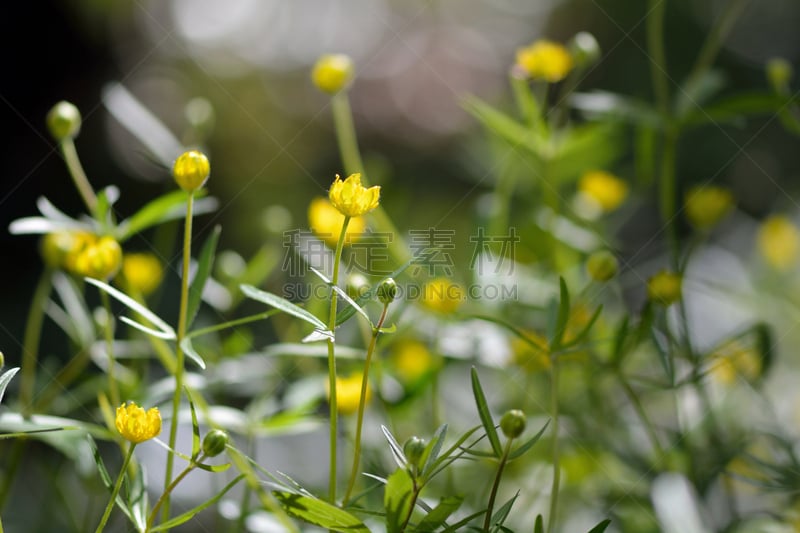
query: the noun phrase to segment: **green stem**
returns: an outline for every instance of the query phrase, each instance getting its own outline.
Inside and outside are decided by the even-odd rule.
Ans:
[[[335,503],[336,497],[337,452],[337,435],[338,415],[336,383],[335,338],[329,338],[327,343],[329,380],[330,434],[329,498],[331,503]],[[346,234],[346,230],[350,220],[350,216],[345,216],[335,251],[331,289],[328,328],[331,335],[335,335],[337,307],[338,299],[337,294],[333,289],[338,283],[340,262]]]
[[[202,461],[203,456],[202,452],[196,460],[192,461],[169,485],[160,496],[153,508],[147,522],[145,533],[149,532],[152,528],[156,517],[162,505],[168,500],[171,493],[174,489],[190,472],[196,468],[198,462]]]
[[[726,38],[749,2],[749,0],[733,0],[727,3],[725,12],[718,18],[705,41],[685,85],[689,85],[701,77],[711,66]]]
[[[79,159],[73,140],[70,138],[66,138],[59,144],[69,172],[75,185],[90,213],[94,215],[97,205],[97,198],[90,184]]]
[[[357,422],[355,438],[354,458],[349,481],[343,502],[343,506],[349,501],[353,488],[354,488],[360,462],[361,450],[361,442],[363,419],[366,403],[370,364],[379,334],[385,320],[388,308],[388,304],[384,304],[383,310],[379,319],[374,329],[366,354],[361,386],[359,406],[357,416]]]
[[[414,510],[421,488],[417,486],[417,479],[412,477],[412,481],[413,487],[411,500],[408,513],[404,521],[399,530],[404,533],[413,514]]]
[[[649,14],[646,23],[648,56],[650,56],[650,71],[657,107],[663,118],[667,118],[669,107],[669,93],[665,47],[664,42],[664,18],[667,0],[649,0],[648,5]]]
[[[551,409],[553,440],[552,454],[553,468],[553,477],[551,489],[550,508],[547,529],[547,533],[553,533],[555,529],[560,483],[559,441],[558,381],[559,383],[559,370],[557,357],[553,356],[551,368]]]
[[[656,431],[643,406],[640,399],[633,389],[630,384],[625,378],[619,370],[616,375],[626,394],[629,400],[633,406],[644,427],[659,460],[664,457],[664,450],[661,444]]]
[[[184,231],[181,288],[180,304],[176,344],[175,388],[172,405],[172,416],[170,426],[169,447],[175,449],[179,412],[182,393],[184,366],[184,353],[180,345],[186,334],[186,327],[188,303],[189,281],[189,269],[191,257],[191,245],[194,191],[188,195]],[[170,453],[167,458],[165,481],[165,493],[172,482],[172,476],[174,460],[174,455]],[[163,507],[162,519],[166,520],[169,516],[170,501],[168,492]]]
[[[527,76],[523,73],[519,73],[514,69],[512,69],[509,76],[512,90],[519,113],[533,131],[540,132],[543,127],[542,120],[542,109],[532,90]]]
[[[109,384],[109,392],[111,399],[111,404],[116,407],[120,404],[120,397],[118,385],[115,378],[115,371],[114,342],[113,338],[114,336],[112,318],[113,318],[109,295],[104,291],[100,291],[102,301],[106,314],[104,328],[107,355],[108,357],[108,370],[107,372]]]
[[[484,521],[484,529],[486,532],[490,532],[491,520],[494,506],[501,478],[509,456],[513,439],[509,438],[504,449],[492,487]]]
[[[23,341],[20,392],[19,397],[23,416],[28,419],[33,411],[33,401],[39,345],[45,310],[52,286],[52,271],[49,267],[42,274],[36,287],[26,323]]]
[[[671,253],[673,268],[677,269],[679,254],[676,219],[677,189],[676,171],[677,143],[678,132],[676,128],[670,126],[665,132],[664,139],[659,187],[659,198],[661,219],[667,233],[667,237]]]
[[[94,533],[101,533],[103,530],[107,522],[115,503],[116,498],[119,493],[124,476],[133,455],[133,452],[137,444],[132,442],[125,457],[125,458],[114,487],[111,496],[107,505],[100,523]]]

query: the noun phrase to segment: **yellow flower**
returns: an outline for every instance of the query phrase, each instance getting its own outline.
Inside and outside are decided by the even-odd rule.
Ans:
[[[358,409],[360,398],[362,383],[362,375],[359,371],[346,377],[336,377],[337,401],[337,409],[340,414],[345,415],[355,413]],[[366,392],[366,403],[368,403],[371,397],[371,389],[368,382]],[[328,397],[331,395],[326,381],[326,390]]]
[[[114,276],[120,268],[122,261],[122,251],[120,246],[112,237],[104,236],[88,244],[79,252],[74,256],[74,262],[70,265],[73,272],[81,276],[99,279],[108,279]]]
[[[160,434],[162,421],[159,410],[155,407],[146,411],[131,401],[130,403],[121,405],[116,411],[115,426],[122,437],[131,442],[137,444],[151,439]]]
[[[353,78],[354,70],[353,60],[349,56],[342,54],[327,54],[320,57],[313,68],[311,76],[315,86],[322,91],[331,94],[338,92],[347,86]]]
[[[516,57],[516,63],[526,71],[530,77],[535,79],[540,78],[552,83],[560,81],[573,69],[574,63],[572,56],[566,48],[560,44],[545,40],[539,40],[528,46],[517,50]]]
[[[210,175],[210,164],[208,159],[203,153],[194,150],[185,152],[178,157],[173,166],[172,173],[174,178],[177,183],[183,190],[191,192],[201,188]]]
[[[357,217],[365,214],[373,210],[379,205],[380,191],[380,186],[374,186],[367,189],[361,185],[361,174],[357,173],[349,176],[346,180],[342,181],[338,174],[329,191],[329,198],[332,204],[338,211],[344,215],[352,217]]]
[[[96,236],[88,232],[74,231],[60,231],[46,234],[41,241],[41,253],[46,264],[52,267],[58,267],[70,269],[71,265],[74,264],[74,257],[90,243],[96,241]]]
[[[415,383],[435,367],[436,361],[424,343],[416,340],[409,339],[398,342],[394,350],[392,361],[394,365],[395,371],[400,379],[405,383]]]
[[[529,372],[535,372],[543,370],[549,370],[551,366],[550,352],[548,341],[541,335],[532,331],[526,331],[525,336],[529,342],[515,336],[511,343],[513,363],[519,366]],[[531,345],[532,343],[536,348]]]
[[[163,269],[159,260],[153,255],[149,253],[129,253],[124,256],[122,266],[122,275],[127,286],[132,290],[145,295],[149,294],[155,290],[159,285],[163,278]]]
[[[718,381],[723,384],[730,385],[736,382],[737,376],[741,376],[749,381],[753,381],[761,375],[762,367],[762,362],[757,351],[751,348],[746,347],[737,341],[731,341],[719,349],[712,355],[713,363],[710,369],[712,376]]]
[[[733,196],[729,190],[721,187],[713,186],[693,187],[686,196],[685,203],[685,209],[687,218],[692,225],[701,229],[706,229],[714,226],[728,214],[733,206]]]
[[[330,201],[325,198],[319,197],[312,200],[308,210],[309,225],[317,236],[332,248],[336,246],[344,220],[344,215],[332,205]],[[348,245],[357,240],[366,230],[366,223],[363,217],[352,217],[348,224],[345,237],[345,245]]]
[[[590,171],[583,174],[578,185],[579,193],[586,199],[595,204],[604,212],[609,212],[618,208],[626,198],[628,194],[628,186],[624,181],[610,173],[603,171]]]
[[[759,251],[769,265],[778,270],[784,271],[788,270],[795,265],[800,251],[800,232],[787,216],[779,215],[773,215],[764,221],[758,232],[757,243]]]
[[[444,277],[439,277],[429,282],[423,287],[423,291],[421,303],[430,310],[445,314],[452,313],[458,309],[465,298],[464,289],[458,284]]]
[[[650,299],[656,302],[666,306],[676,302],[681,299],[682,281],[681,276],[673,272],[663,270],[650,278],[647,283],[647,292]]]

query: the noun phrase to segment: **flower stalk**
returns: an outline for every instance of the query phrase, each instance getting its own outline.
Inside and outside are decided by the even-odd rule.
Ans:
[[[136,444],[135,442],[132,442],[129,447],[118,476],[111,495],[100,522],[95,532],[96,533],[101,533],[104,529],[111,513],[120,490],[125,473],[131,461]]]

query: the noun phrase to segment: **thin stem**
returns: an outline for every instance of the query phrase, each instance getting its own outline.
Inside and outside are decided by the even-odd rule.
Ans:
[[[66,165],[75,185],[90,213],[94,215],[97,205],[97,198],[94,191],[91,186],[80,162],[73,140],[69,138],[65,138],[60,144],[60,146]]]
[[[558,500],[560,485],[559,441],[558,383],[559,379],[559,370],[557,357],[553,356],[551,368],[551,409],[553,440],[552,454],[553,468],[553,477],[551,489],[550,508],[547,529],[547,533],[552,533],[555,529]]]
[[[107,373],[109,382],[109,392],[111,399],[112,406],[120,405],[120,397],[118,385],[115,378],[115,372],[114,341],[114,335],[112,319],[112,312],[109,295],[104,291],[100,291],[102,301],[106,314],[104,329],[107,355],[108,357],[108,369]]]
[[[677,184],[675,168],[677,153],[677,143],[678,131],[673,127],[669,127],[665,133],[663,147],[659,188],[659,196],[661,220],[665,227],[670,248],[673,268],[677,269],[677,265],[679,258],[679,253],[676,220]]]
[[[399,531],[404,532],[412,516],[421,488],[417,486],[417,480],[412,475],[412,481],[413,487],[411,500],[408,513]]]
[[[337,449],[337,435],[338,415],[336,383],[335,338],[329,338],[327,344],[328,352],[330,425],[330,437],[329,496],[330,502],[334,503],[336,499]],[[346,234],[346,230],[350,220],[350,216],[345,216],[335,251],[333,270],[331,281],[330,306],[329,311],[328,330],[335,336],[336,319],[338,298],[336,293],[332,288],[338,284],[340,262]]]
[[[649,418],[638,396],[619,370],[616,374],[619,381],[622,386],[624,391],[641,421],[656,453],[659,460],[664,456],[664,451],[651,420]]]
[[[181,401],[184,369],[184,355],[181,344],[186,334],[186,327],[188,303],[189,281],[189,268],[191,257],[191,245],[194,190],[188,195],[184,231],[180,305],[176,343],[175,387],[172,405],[172,416],[170,426],[169,446],[174,450],[176,441],[179,409]],[[165,493],[172,480],[174,458],[174,454],[168,454],[167,459],[165,481]],[[163,507],[162,519],[166,520],[169,515],[170,500],[168,492]]]
[[[742,13],[750,0],[733,0],[726,4],[726,9],[717,20],[708,35],[698,56],[686,83],[688,85],[700,78],[711,66],[726,38],[732,29],[735,23]]]
[[[504,449],[492,487],[484,521],[484,530],[488,532],[490,529],[493,510],[501,478],[510,453],[513,438],[509,438]]]
[[[39,345],[45,310],[52,286],[52,271],[49,267],[42,274],[36,287],[27,319],[23,342],[20,391],[19,397],[23,416],[28,419],[33,411],[33,401]]]
[[[648,6],[649,14],[646,21],[647,37],[647,48],[650,59],[650,71],[657,107],[664,118],[667,117],[669,105],[669,93],[665,47],[664,42],[664,17],[667,0],[649,0]]]
[[[202,460],[203,456],[202,452],[196,460],[192,461],[169,485],[160,496],[153,508],[147,522],[145,533],[150,531],[154,524],[155,519],[162,505],[168,500],[171,493],[174,489],[190,472],[196,468],[198,462]]]
[[[95,532],[96,533],[101,533],[103,530],[107,522],[114,505],[116,498],[119,493],[124,476],[133,455],[133,452],[136,446],[136,443],[131,443],[129,447],[108,503],[105,509],[102,519]]]
[[[366,354],[361,386],[356,428],[354,456],[350,477],[344,499],[343,504],[347,503],[354,488],[360,462],[361,450],[361,440],[364,414],[366,403],[370,364],[375,348],[378,336],[387,314],[388,304],[384,304],[383,310],[379,319],[374,329]]]

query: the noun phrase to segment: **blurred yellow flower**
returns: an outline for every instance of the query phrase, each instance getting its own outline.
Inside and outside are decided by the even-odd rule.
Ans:
[[[159,410],[155,407],[146,411],[135,403],[130,401],[130,403],[121,405],[116,411],[115,425],[121,436],[132,443],[137,444],[151,439],[160,434],[162,422]]]
[[[529,372],[536,372],[544,370],[549,370],[551,366],[550,351],[548,341],[543,336],[536,332],[532,331],[523,332],[528,342],[516,336],[512,339],[511,345],[512,353],[512,362],[523,369]]]
[[[76,256],[82,250],[89,244],[96,241],[97,237],[93,234],[87,232],[77,231],[60,231],[46,234],[41,241],[41,254],[46,264],[51,267],[57,267],[71,270]]]
[[[354,217],[363,215],[373,210],[379,205],[380,191],[380,186],[375,186],[367,188],[361,185],[361,174],[357,173],[351,175],[346,179],[343,182],[338,174],[329,191],[329,198],[333,206],[344,215]]]
[[[332,205],[330,201],[325,198],[319,197],[312,200],[309,206],[308,213],[309,225],[316,235],[328,245],[332,248],[336,247],[344,220],[344,215]],[[366,229],[366,223],[363,217],[358,216],[351,218],[348,224],[345,237],[345,246],[359,239]]]
[[[666,306],[670,305],[680,300],[682,288],[682,279],[680,275],[666,270],[661,271],[647,280],[647,291],[649,298],[653,301]]]
[[[754,381],[762,372],[762,361],[757,351],[735,340],[726,344],[715,352],[712,356],[712,365],[710,369],[711,375],[719,382],[726,385],[735,385],[738,375],[749,381]]]
[[[202,187],[210,173],[210,164],[208,159],[204,153],[195,150],[185,152],[178,157],[173,166],[172,173],[175,180],[180,187],[186,191],[194,191]]]
[[[120,268],[122,261],[122,251],[120,245],[112,237],[104,236],[88,244],[74,256],[74,262],[70,265],[73,272],[81,276],[104,280],[106,280],[114,276]]]
[[[788,217],[781,215],[773,215],[766,219],[758,230],[757,243],[759,251],[768,264],[777,270],[786,271],[795,265],[800,251],[800,232]]]
[[[516,50],[516,63],[526,71],[532,79],[543,79],[552,83],[558,82],[565,78],[575,65],[570,53],[563,45],[547,40],[538,40],[530,45]]]
[[[127,286],[131,290],[142,294],[147,295],[154,291],[159,285],[163,278],[163,269],[161,263],[153,254],[147,253],[129,253],[124,256],[122,266],[122,275]]]
[[[579,181],[578,188],[579,193],[586,199],[595,204],[604,212],[609,212],[618,208],[628,196],[628,184],[616,176],[608,172],[595,170],[584,173]]]
[[[686,217],[692,225],[700,229],[704,229],[711,228],[724,218],[730,211],[734,204],[734,200],[733,196],[729,190],[725,188],[714,186],[693,187],[686,195],[685,204]]]
[[[429,310],[445,314],[453,313],[458,309],[465,298],[465,293],[463,288],[457,283],[443,277],[439,277],[432,280],[423,286],[421,304]]]
[[[435,368],[437,362],[425,344],[419,341],[411,339],[405,339],[397,343],[393,351],[392,361],[396,372],[401,381],[405,383],[414,383]]]
[[[352,60],[349,56],[342,54],[327,54],[320,57],[314,66],[311,75],[312,81],[317,88],[324,92],[331,94],[338,92],[347,86],[353,78],[354,72],[354,65]]]
[[[336,377],[337,401],[337,409],[340,414],[345,415],[351,414],[356,412],[359,406],[363,375],[359,372],[355,372],[346,377]],[[368,382],[366,392],[366,403],[370,402],[371,394],[371,388]],[[330,399],[330,391],[326,380],[326,394]]]

